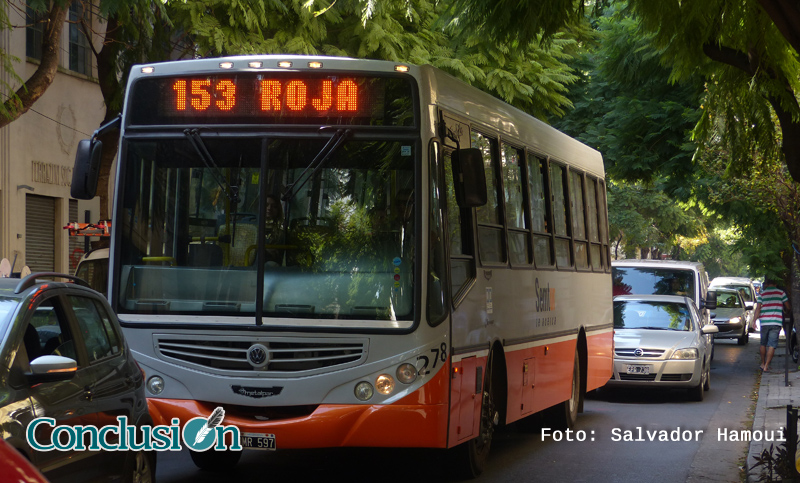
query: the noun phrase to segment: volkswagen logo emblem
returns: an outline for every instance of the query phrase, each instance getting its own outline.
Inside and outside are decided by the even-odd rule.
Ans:
[[[267,347],[262,344],[253,344],[247,351],[247,360],[254,368],[258,369],[263,368],[268,364],[269,360],[269,353]]]
[[[638,348],[634,350],[634,355],[638,357],[641,357],[644,353],[644,351],[640,348]]]

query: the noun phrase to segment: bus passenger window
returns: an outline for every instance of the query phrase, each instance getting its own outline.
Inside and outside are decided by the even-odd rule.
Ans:
[[[566,268],[571,267],[570,243],[567,220],[568,212],[565,177],[566,172],[565,167],[555,164],[551,164],[550,166],[553,201],[552,205],[554,217],[555,245],[556,263],[559,268]]]
[[[583,191],[583,174],[572,171],[570,173],[570,203],[572,210],[572,226],[574,239],[575,261],[577,268],[588,269],[588,259],[585,224],[585,213]]]
[[[553,266],[552,245],[552,225],[550,213],[550,195],[547,165],[546,160],[535,157],[532,153],[528,153],[528,182],[530,193],[530,200],[532,227],[534,234],[534,259],[537,267],[549,267]]]
[[[503,170],[503,174],[506,214],[506,222],[509,235],[509,255],[512,265],[527,265],[530,261],[528,250],[530,235],[528,230],[523,191],[522,152],[511,146],[503,144],[501,152],[501,159]]]
[[[478,232],[478,243],[481,260],[483,262],[506,263],[503,229],[502,202],[500,195],[500,185],[498,177],[497,140],[485,136],[480,133],[472,131],[471,136],[472,147],[480,149],[483,157],[487,191],[487,204],[477,208]]]
[[[596,180],[586,177],[587,224],[587,228],[590,245],[590,263],[593,269],[601,269],[603,265],[601,254],[602,246],[600,242],[598,227],[599,223],[598,216],[597,193]]]

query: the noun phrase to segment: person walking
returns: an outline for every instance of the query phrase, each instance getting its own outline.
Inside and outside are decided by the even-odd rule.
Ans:
[[[760,347],[761,369],[765,372],[770,372],[769,367],[778,344],[779,335],[783,324],[783,314],[791,312],[789,301],[785,292],[776,286],[775,281],[770,277],[765,277],[762,291],[757,294],[757,303],[754,315],[751,322],[751,329],[755,329],[755,321],[760,318],[760,330],[761,338]]]

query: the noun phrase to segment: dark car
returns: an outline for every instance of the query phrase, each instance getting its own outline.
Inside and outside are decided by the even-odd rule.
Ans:
[[[151,482],[155,476],[155,453],[140,451],[34,450],[29,443],[27,431],[30,423],[37,418],[54,418],[54,425],[38,424],[32,432],[36,444],[44,445],[57,443],[68,447],[71,436],[65,431],[58,431],[55,440],[53,434],[58,426],[118,426],[117,416],[127,416],[128,425],[152,425],[144,392],[144,378],[123,337],[118,321],[105,298],[99,293],[78,283],[56,282],[40,278],[47,277],[72,279],[83,284],[81,279],[61,274],[31,274],[23,279],[0,278],[0,426],[5,441],[24,455],[51,481],[102,481]],[[104,439],[110,444],[118,443],[118,435],[109,431]]]

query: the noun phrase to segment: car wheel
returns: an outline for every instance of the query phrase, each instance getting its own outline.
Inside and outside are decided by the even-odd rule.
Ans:
[[[155,460],[156,456],[154,452],[138,451],[130,451],[126,456],[124,472],[123,473],[123,481],[126,483],[151,483],[155,481]]]
[[[242,451],[235,451],[231,450],[221,451],[217,451],[210,449],[203,452],[199,452],[190,450],[190,455],[193,462],[197,467],[203,470],[213,472],[219,472],[228,470],[235,466],[241,457]]]
[[[737,343],[738,345],[742,346],[747,344],[749,340],[749,334],[748,329],[746,326],[743,330],[743,335],[738,338]]]
[[[703,401],[704,397],[704,389],[706,373],[704,370],[701,374],[701,380],[698,385],[690,388],[688,390],[689,399],[693,401]]]
[[[492,351],[489,357],[485,376],[483,396],[481,407],[479,433],[475,438],[454,448],[451,454],[453,458],[452,462],[454,471],[465,479],[472,479],[482,474],[486,466],[493,436],[494,427],[498,424],[499,415],[495,407],[495,398],[492,375],[494,367],[493,358],[496,352]]]

